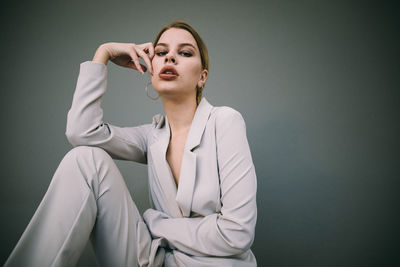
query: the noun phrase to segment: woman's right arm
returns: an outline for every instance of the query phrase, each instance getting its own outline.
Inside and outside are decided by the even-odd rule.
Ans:
[[[107,62],[110,60],[121,66],[139,70],[141,72],[146,71],[146,67],[139,63],[138,57],[142,57],[148,66],[151,73],[151,59],[153,55],[152,44],[149,43],[141,45],[117,43],[108,43],[102,45],[98,48],[92,61],[81,62],[79,75],[70,110],[68,112],[67,118],[66,135],[69,142],[74,146],[84,145],[101,147],[109,153],[113,158],[117,159],[130,160],[142,163],[146,163],[147,143],[146,137],[148,132],[153,126],[149,124],[133,127],[119,127],[103,122],[103,111],[101,107],[101,99],[107,88]]]

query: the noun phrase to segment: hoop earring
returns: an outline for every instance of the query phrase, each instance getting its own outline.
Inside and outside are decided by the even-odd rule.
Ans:
[[[148,87],[151,83],[152,84],[151,80],[146,84],[145,89],[145,90],[147,97],[151,98],[150,99],[155,101],[156,100],[159,98],[159,94],[156,98],[150,96],[148,92]]]

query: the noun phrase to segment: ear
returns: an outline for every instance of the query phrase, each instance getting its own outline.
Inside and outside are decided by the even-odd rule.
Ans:
[[[207,80],[208,76],[208,71],[205,69],[203,69],[201,74],[200,77],[200,78],[197,84],[198,88],[200,88],[204,87],[205,84]]]

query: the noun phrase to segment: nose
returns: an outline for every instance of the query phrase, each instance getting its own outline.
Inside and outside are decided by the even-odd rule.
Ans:
[[[165,63],[171,62],[172,63],[176,63],[176,60],[173,54],[171,53],[170,53],[166,55],[165,59]]]

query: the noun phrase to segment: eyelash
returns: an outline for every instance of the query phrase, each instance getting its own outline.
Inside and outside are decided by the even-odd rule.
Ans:
[[[185,57],[191,57],[192,55],[192,53],[184,51],[183,51],[178,54],[181,54]],[[167,54],[167,51],[162,51],[154,53],[158,56],[163,56]]]

